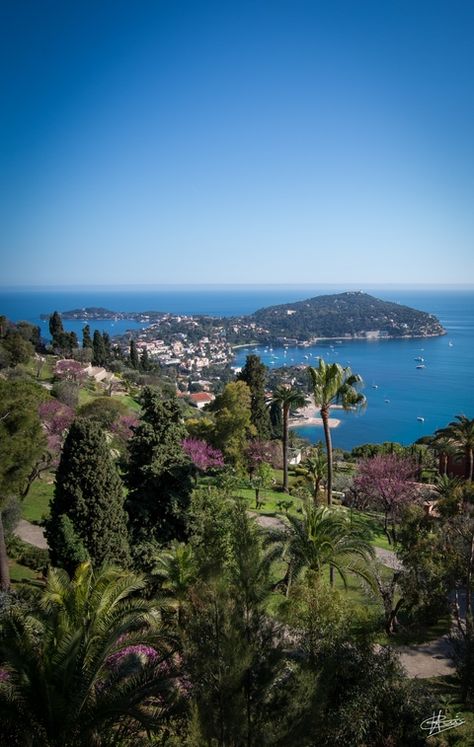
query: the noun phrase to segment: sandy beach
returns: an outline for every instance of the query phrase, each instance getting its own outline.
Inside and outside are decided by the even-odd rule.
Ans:
[[[319,415],[319,411],[316,407],[312,398],[310,398],[311,402],[305,407],[298,410],[296,416],[289,419],[289,427],[314,426],[322,426],[323,422]],[[341,422],[338,418],[329,418],[329,428],[335,428],[339,426]]]

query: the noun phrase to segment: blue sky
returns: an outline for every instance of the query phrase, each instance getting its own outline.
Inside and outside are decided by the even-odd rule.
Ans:
[[[382,0],[362,2],[287,0],[220,2],[162,0],[81,2],[9,0],[0,7],[0,239],[2,284],[179,283],[465,283],[474,281],[474,47],[474,2]]]

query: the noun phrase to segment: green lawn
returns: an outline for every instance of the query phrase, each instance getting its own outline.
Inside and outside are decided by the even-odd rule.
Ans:
[[[121,395],[114,398],[123,403],[128,409],[135,413],[141,413],[141,408],[135,398],[130,395],[126,394],[127,395]]]
[[[51,381],[53,377],[53,373],[57,358],[56,356],[47,355],[44,363],[41,368],[39,377],[37,377],[38,369],[38,365],[34,358],[30,359],[28,363],[21,366],[24,371],[33,378],[38,381]]]
[[[9,561],[10,572],[11,580],[18,582],[26,580],[32,580],[37,579],[38,573],[32,569],[25,566],[21,565],[15,561]]]
[[[257,512],[267,515],[284,514],[284,512],[278,504],[282,501],[292,501],[293,506],[299,506],[302,502],[297,498],[279,491],[271,490],[260,490],[260,506]],[[242,497],[247,501],[249,508],[255,511],[255,490],[251,488],[236,488],[233,492],[235,496]]]
[[[54,491],[54,484],[46,482],[42,480],[36,480],[31,487],[29,492],[22,504],[22,517],[27,520],[33,523],[39,523],[43,517],[49,515],[49,503]]]
[[[98,396],[100,396],[98,392],[92,390],[87,387],[81,387],[79,391],[79,407],[90,402]]]

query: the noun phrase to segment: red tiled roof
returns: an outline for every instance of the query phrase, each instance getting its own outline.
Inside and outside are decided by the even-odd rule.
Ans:
[[[194,393],[190,395],[190,399],[195,402],[209,402],[213,401],[214,397],[210,394],[206,392],[197,392],[199,393]]]

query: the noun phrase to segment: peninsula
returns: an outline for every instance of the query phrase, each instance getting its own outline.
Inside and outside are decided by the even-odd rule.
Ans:
[[[167,342],[179,336],[193,342],[206,338],[218,338],[233,346],[254,343],[281,345],[308,345],[320,339],[363,339],[420,338],[443,335],[445,331],[440,322],[434,315],[399,304],[382,300],[361,291],[319,296],[301,301],[263,308],[251,314],[234,317],[215,317],[207,315],[178,315],[160,311],[126,312],[94,307],[65,311],[61,315],[64,320],[76,319],[90,322],[106,320],[131,320],[147,325],[143,330],[127,333],[127,340],[131,335],[151,340],[158,333],[159,338]],[[50,316],[44,313],[43,318]]]

